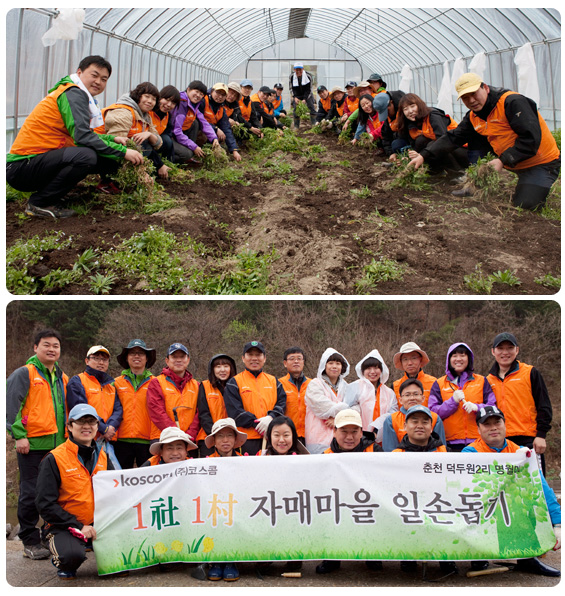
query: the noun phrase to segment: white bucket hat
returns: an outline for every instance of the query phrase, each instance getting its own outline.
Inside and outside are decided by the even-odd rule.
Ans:
[[[419,346],[414,342],[407,342],[401,346],[400,351],[395,354],[393,358],[394,367],[400,370],[403,370],[401,363],[401,355],[406,354],[413,352],[418,352],[422,356],[422,360],[421,367],[423,368],[430,361],[425,351],[419,348]]]
[[[247,434],[239,431],[233,419],[228,417],[228,418],[221,419],[215,422],[209,435],[205,439],[205,443],[206,447],[210,448],[215,445],[215,435],[221,430],[225,428],[230,428],[235,432],[236,438],[234,446],[234,449],[242,446],[247,440]]]
[[[196,449],[197,445],[191,441],[188,435],[183,431],[177,427],[168,427],[161,432],[159,441],[151,444],[149,450],[152,455],[157,455],[161,453],[163,443],[164,444],[171,443],[178,440],[181,440],[187,443],[189,449]]]

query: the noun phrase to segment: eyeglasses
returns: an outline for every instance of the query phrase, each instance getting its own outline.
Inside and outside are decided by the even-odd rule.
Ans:
[[[423,395],[423,393],[415,392],[413,393],[405,393],[401,394],[402,399],[403,398],[416,397],[422,397]]]
[[[298,357],[288,357],[286,360],[289,362],[303,362],[304,360],[305,359],[301,356],[296,356]]]
[[[109,361],[109,358],[101,356],[91,356],[88,358],[96,362],[104,362]]]
[[[99,422],[98,420],[86,419],[88,420],[80,419],[78,420],[74,420],[73,422],[79,426],[92,426],[90,427],[98,426]]]

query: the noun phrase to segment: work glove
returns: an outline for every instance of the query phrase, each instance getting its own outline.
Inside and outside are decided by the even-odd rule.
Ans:
[[[464,399],[465,399],[465,395],[463,391],[459,389],[458,389],[453,392],[453,398],[456,403],[458,403]]]
[[[553,548],[554,552],[561,549],[561,525],[554,525],[553,529],[556,539],[556,543]]]
[[[532,451],[530,448],[526,447],[520,447],[517,451],[517,453],[520,453],[526,455],[526,457],[531,457],[532,453]]]
[[[477,404],[470,402],[465,401],[462,406],[465,411],[470,414],[478,411],[478,408]]]
[[[255,420],[256,424],[255,430],[256,430],[259,434],[264,435],[270,423],[273,419],[270,415],[268,415],[261,418]]]

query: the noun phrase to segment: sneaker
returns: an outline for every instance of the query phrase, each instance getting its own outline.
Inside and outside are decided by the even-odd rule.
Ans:
[[[65,580],[72,580],[76,579],[76,572],[74,571],[67,571],[57,570],[57,575],[60,579]]]
[[[121,194],[121,190],[112,182],[100,182],[96,188],[96,190],[105,194],[114,195]]]
[[[214,581],[221,580],[223,577],[223,571],[221,566],[219,565],[211,565],[208,571],[207,576],[208,580]]]
[[[238,569],[236,565],[227,563],[224,567],[223,572],[223,579],[226,581],[237,581],[240,577]]]
[[[31,545],[24,545],[24,551],[23,556],[34,560],[40,560],[48,558],[51,554],[50,551],[39,544],[35,544]]]
[[[41,207],[28,203],[26,206],[25,211],[26,215],[35,217],[50,218],[58,219],[56,218],[67,218],[72,216],[76,214],[75,210],[62,208],[57,206]]]
[[[469,197],[473,196],[473,192],[470,189],[466,188],[456,190],[452,191],[451,195],[458,197]]]
[[[489,566],[489,561],[471,561],[471,571],[481,571],[486,570]]]

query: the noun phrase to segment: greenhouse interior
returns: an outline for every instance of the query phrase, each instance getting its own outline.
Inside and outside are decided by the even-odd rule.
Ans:
[[[173,85],[184,91],[191,80],[200,80],[208,85],[251,79],[255,87],[282,83],[284,103],[289,102],[288,85],[294,63],[298,61],[312,74],[316,85],[343,86],[347,80],[362,81],[372,73],[379,73],[389,88],[418,94],[428,105],[440,107],[457,119],[466,111],[455,95],[454,80],[467,71],[475,72],[491,85],[515,90],[533,99],[551,131],[560,128],[561,51],[560,14],[556,9],[534,8],[415,8],[359,9],[343,7],[339,9],[323,8],[98,8],[78,9],[14,8],[6,14],[6,128],[8,149],[28,114],[59,78],[75,71],[82,57],[95,54],[104,56],[114,68],[104,93],[97,98],[101,106],[108,105],[143,81],[149,81],[158,87]]]

